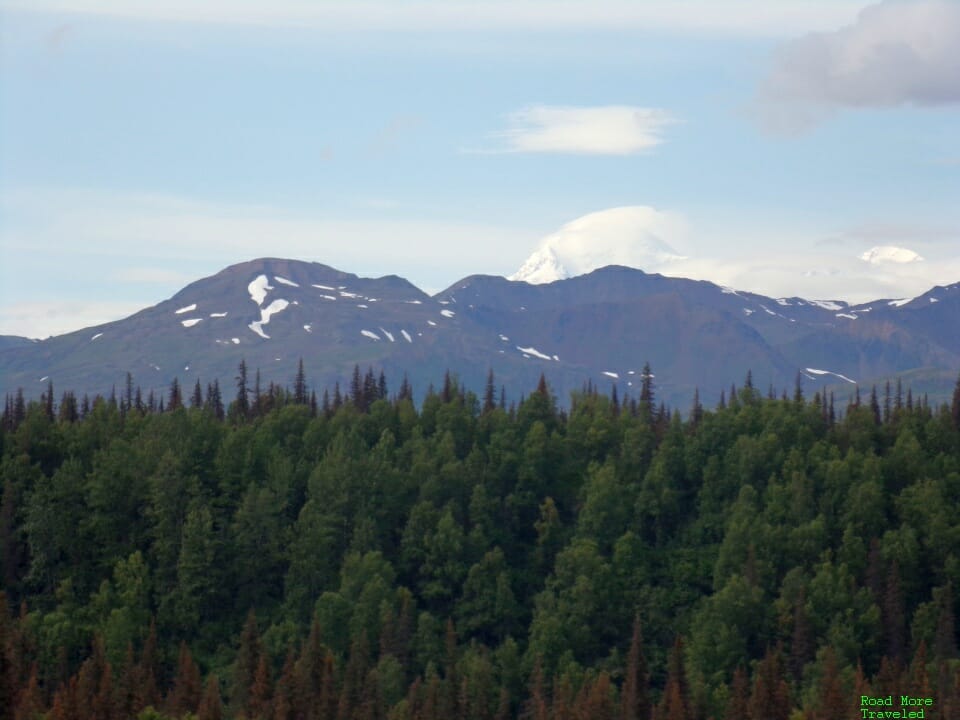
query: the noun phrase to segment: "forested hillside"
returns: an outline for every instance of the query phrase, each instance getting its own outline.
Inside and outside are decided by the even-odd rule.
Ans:
[[[587,386],[562,413],[544,381],[515,407],[504,407],[493,376],[479,397],[447,375],[416,404],[410,384],[356,370],[351,387],[314,395],[298,372],[292,391],[251,383],[241,366],[236,389],[171,387],[165,398],[146,397],[130,385],[112,398],[80,399],[48,389],[41,403],[8,398],[0,432],[2,459],[0,650],[0,719],[105,720],[194,717],[275,720],[548,720],[845,720],[860,716],[860,695],[933,697],[925,718],[960,718],[960,670],[955,623],[960,563],[960,383],[952,406],[933,407],[896,387],[837,409],[831,399],[757,390],[749,380],[727,391],[718,408],[664,408],[647,367],[638,397],[622,398]]]

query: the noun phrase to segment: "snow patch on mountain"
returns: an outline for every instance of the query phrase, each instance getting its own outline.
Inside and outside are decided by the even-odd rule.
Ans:
[[[257,276],[254,280],[250,282],[247,288],[252,300],[259,306],[264,302],[268,290],[275,289],[269,283],[267,276],[263,274]]]
[[[193,302],[193,304],[186,306],[175,311],[175,314],[181,314],[193,311],[197,309],[197,304]]]
[[[909,303],[916,298],[905,298],[903,299],[893,300],[888,302],[888,306],[901,307]]]
[[[271,337],[262,330],[262,326],[269,323],[271,316],[285,309],[290,303],[283,299],[276,299],[269,304],[271,305],[261,309],[261,320],[252,322],[247,326],[261,337],[267,339]]]
[[[816,375],[832,375],[853,384],[857,384],[857,382],[841,374],[830,371],[820,369],[810,368],[805,368],[806,372],[812,373]]]
[[[860,255],[860,259],[873,265],[892,264],[904,264],[924,261],[924,258],[917,253],[909,249],[893,246],[876,246]]]
[[[456,312],[446,309],[444,309],[440,311],[442,316],[449,318],[450,318],[454,317],[455,313]]]
[[[615,372],[607,371],[603,371],[602,375],[603,374],[607,376],[615,379],[619,379],[619,374]]]
[[[91,337],[91,341],[95,340],[99,338],[104,334],[102,332],[96,334]]]
[[[541,359],[548,360],[554,359],[549,355],[546,354],[539,351],[533,347],[524,348],[517,345],[518,350],[525,354],[532,355]]]
[[[187,319],[180,322],[184,327],[189,328],[194,326],[201,322],[201,318],[193,318],[191,319]]]
[[[375,332],[368,330],[364,329],[361,330],[361,334],[371,339],[378,341],[381,339]]]
[[[840,304],[836,302],[832,301],[814,300],[810,300],[809,303],[816,306],[824,309],[833,311],[840,310],[844,309],[845,304]]]
[[[214,313],[210,313],[210,317],[213,318],[219,318],[226,317],[228,313],[226,312],[218,312]]]
[[[408,343],[412,343],[412,339],[409,333],[404,329],[403,330],[402,328],[401,333]]]
[[[280,284],[283,284],[289,286],[296,287],[300,287],[298,283],[294,282],[282,277],[278,276],[274,276],[275,281]]]
[[[394,342],[395,341],[394,336],[391,332],[385,330],[384,328],[380,327],[381,332],[385,335],[390,342]]]
[[[678,218],[646,206],[626,206],[591,213],[566,224],[557,232],[544,238],[516,273],[509,276],[509,280],[540,284],[585,274],[609,265],[620,265],[651,271],[662,270],[674,262],[687,259],[668,244],[667,239],[683,235],[682,224]]]

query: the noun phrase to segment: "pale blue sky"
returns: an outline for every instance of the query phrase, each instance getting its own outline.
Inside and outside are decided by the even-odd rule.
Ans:
[[[960,281],[960,6],[947,0],[889,0],[881,3],[799,0],[765,5],[723,0],[461,3],[448,0],[413,2],[141,2],[137,0],[26,0],[0,4],[0,333],[44,336],[119,317],[164,299],[188,282],[233,263],[267,255],[320,261],[360,275],[399,274],[433,292],[474,271],[510,275],[543,240],[584,215],[622,206],[647,206],[676,220],[657,237],[690,259],[669,271],[772,294],[862,300],[920,293],[932,284]],[[904,265],[868,265],[858,255],[885,244],[911,249],[925,259]],[[623,242],[652,229],[623,227]]]

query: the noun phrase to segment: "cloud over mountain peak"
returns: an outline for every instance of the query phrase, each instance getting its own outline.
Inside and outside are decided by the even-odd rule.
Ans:
[[[556,232],[544,238],[533,253],[509,279],[537,284],[581,275],[608,265],[620,265],[650,271],[657,271],[674,262],[686,259],[665,240],[684,233],[684,223],[679,217],[647,206],[623,206],[587,214],[566,224]]]
[[[917,262],[921,262],[925,259],[914,251],[905,248],[893,246],[876,246],[860,255],[860,259],[874,265],[878,265],[891,263],[898,264],[903,264]]]

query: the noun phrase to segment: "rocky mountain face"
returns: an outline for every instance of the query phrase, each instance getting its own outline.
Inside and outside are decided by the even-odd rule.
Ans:
[[[645,361],[652,365],[658,397],[685,411],[696,387],[705,403],[714,402],[722,389],[741,384],[749,369],[758,390],[792,391],[798,372],[806,393],[828,386],[841,395],[899,376],[934,400],[948,397],[960,366],[960,284],[936,288],[910,300],[881,300],[860,305],[795,298],[769,298],[705,282],[671,278],[613,265],[578,277],[536,285],[493,276],[469,276],[431,297],[400,277],[363,278],[320,264],[278,259],[261,259],[233,266],[184,288],[171,298],[125,319],[40,341],[17,338],[0,343],[0,392],[38,397],[52,380],[56,392],[103,393],[122,388],[128,371],[143,389],[164,392],[175,376],[187,391],[198,378],[203,386],[217,378],[226,398],[232,398],[237,366],[245,358],[252,379],[259,368],[262,383],[291,384],[301,357],[309,384],[318,390],[348,381],[355,364],[384,370],[394,391],[406,373],[419,400],[429,383],[439,384],[447,368],[479,395],[491,368],[511,399],[532,391],[542,371],[562,404],[588,381],[605,390],[615,383],[621,395],[636,394]]]

